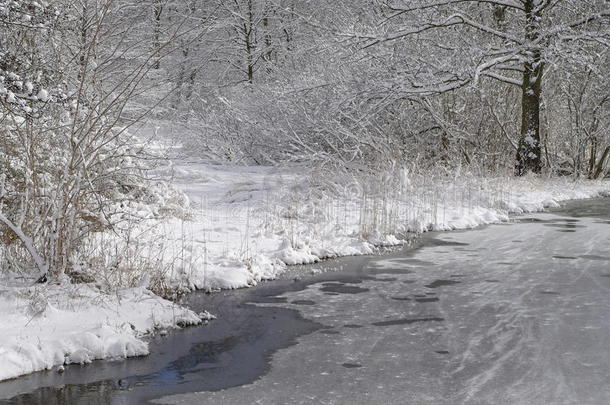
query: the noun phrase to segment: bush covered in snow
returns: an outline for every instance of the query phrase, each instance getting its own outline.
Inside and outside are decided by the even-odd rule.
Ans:
[[[21,0],[0,2],[0,213],[0,269],[18,271],[43,281],[53,276],[75,272],[80,265],[83,247],[93,233],[112,232],[117,235],[144,219],[186,215],[188,202],[184,195],[161,181],[153,181],[149,172],[162,157],[149,148],[149,141],[132,136],[128,128],[139,120],[137,116],[123,122],[123,112],[147,71],[147,62],[141,62],[121,71],[120,75],[109,69],[116,64],[116,47],[108,46],[107,37],[113,35],[115,5],[108,1],[106,12],[94,13],[90,10],[75,10],[70,2],[47,3]],[[77,36],[72,35],[75,22],[87,20],[88,28]],[[104,34],[93,35],[96,30]]]

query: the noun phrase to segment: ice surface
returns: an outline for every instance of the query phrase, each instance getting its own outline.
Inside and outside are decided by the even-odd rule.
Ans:
[[[296,308],[305,318],[317,321],[328,328],[300,338],[299,344],[275,353],[270,373],[251,384],[222,391],[187,394],[163,398],[158,403],[209,404],[427,404],[599,404],[610,403],[610,262],[602,259],[609,256],[610,229],[608,220],[589,218],[569,218],[552,214],[537,214],[511,226],[494,225],[480,230],[442,235],[439,242],[419,250],[413,257],[373,259],[370,264],[371,270],[389,272],[396,281],[388,282],[382,274],[357,284],[344,284],[364,291],[346,290],[338,293],[328,290],[329,283],[314,284],[304,291],[285,293],[288,303],[264,304]]]

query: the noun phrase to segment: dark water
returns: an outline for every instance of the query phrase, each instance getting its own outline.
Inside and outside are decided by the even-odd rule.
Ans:
[[[68,365],[63,374],[52,371],[40,372],[0,384],[0,392],[3,396],[17,394],[10,399],[0,399],[0,403],[21,404],[100,404],[143,403],[147,400],[170,392],[179,393],[203,389],[214,390],[248,383],[267,371],[270,357],[274,350],[294,344],[296,337],[316,330],[320,327],[312,322],[303,320],[296,311],[279,308],[256,307],[246,302],[270,302],[278,287],[285,292],[292,285],[266,287],[246,293],[238,292],[220,293],[209,296],[204,294],[193,294],[188,305],[195,309],[209,309],[220,318],[206,326],[189,328],[172,333],[164,337],[158,336],[153,338],[150,344],[151,354],[145,357],[113,362],[99,361],[89,365]]]
[[[306,308],[315,308],[319,303],[313,299],[296,299],[288,302],[286,297],[277,297],[286,292],[303,290],[314,284],[322,283],[320,290],[330,299],[344,295],[364,295],[372,293],[364,284],[371,282],[399,283],[407,288],[417,281],[404,278],[418,269],[425,270],[436,263],[413,258],[419,248],[445,246],[458,252],[477,252],[466,243],[435,239],[435,233],[430,233],[417,242],[416,246],[391,253],[386,258],[398,258],[409,266],[385,267],[368,266],[375,257],[354,257],[326,263],[321,266],[334,270],[300,279],[285,278],[251,289],[210,294],[192,293],[185,303],[196,311],[208,310],[219,317],[206,326],[194,327],[151,338],[149,356],[117,362],[95,362],[89,365],[69,365],[63,374],[47,371],[0,383],[0,404],[137,404],[168,395],[201,391],[217,391],[250,383],[267,374],[270,369],[271,357],[277,350],[295,345],[298,338],[315,332],[327,336],[329,344],[342,333],[340,328],[332,328],[303,318],[297,310],[278,306],[259,306],[264,303],[291,304]],[[609,199],[598,199],[581,202],[572,202],[554,213],[566,218],[549,221],[538,218],[520,218],[517,222],[535,224],[562,232],[582,232],[586,227],[580,224],[578,218],[593,217],[597,223],[610,224]],[[428,290],[423,293],[395,295],[388,297],[398,305],[416,304],[426,308],[438,304],[437,291],[460,288],[465,274],[447,274],[443,278],[433,279],[424,285]],[[392,318],[369,323],[344,323],[341,329],[356,331],[372,326],[383,329],[399,326],[420,325],[444,325],[444,316],[427,316],[424,308],[421,315]],[[548,260],[567,262],[578,259],[585,259],[600,263],[610,262],[610,250],[608,255],[583,253],[577,257],[559,254],[549,256]],[[360,362],[350,361],[341,364],[346,371],[358,370],[364,366]],[[549,289],[542,289],[537,292],[539,297],[554,297],[562,293]],[[485,281],[489,285],[503,284],[500,272]],[[307,266],[290,270],[293,275],[308,271]],[[509,268],[516,263],[508,260],[497,265]],[[436,355],[449,356],[450,350],[435,350]],[[505,227],[504,232],[510,232],[511,227]],[[476,296],[480,291],[472,291],[472,296]],[[524,240],[513,240],[514,245]]]
[[[196,292],[190,295],[184,303],[197,312],[207,310],[219,317],[207,325],[170,332],[167,336],[153,336],[150,341],[150,355],[121,361],[97,361],[88,365],[67,365],[62,375],[54,370],[40,372],[0,383],[0,404],[18,404],[31,405],[43,403],[48,405],[81,404],[127,404],[146,403],[150,400],[165,395],[199,391],[213,391],[250,383],[269,370],[271,354],[278,350],[295,344],[297,337],[322,329],[321,325],[304,319],[294,309],[256,306],[265,303],[286,303],[286,298],[276,296],[289,291],[302,290],[310,284],[324,282],[323,290],[328,294],[358,294],[369,290],[356,286],[364,280],[392,281],[368,274],[364,268],[370,257],[348,257],[337,262],[324,264],[330,271],[301,279],[289,277],[304,271],[309,272],[307,267],[293,268],[288,276],[250,289],[227,291],[210,294]],[[316,305],[313,300],[293,300],[292,304],[306,306]],[[333,330],[320,330],[329,335],[340,333]],[[346,328],[358,328],[360,325],[345,325]],[[380,276],[388,272],[376,271]]]

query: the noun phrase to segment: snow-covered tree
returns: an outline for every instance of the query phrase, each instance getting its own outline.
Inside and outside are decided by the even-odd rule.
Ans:
[[[387,15],[375,28],[375,33],[353,33],[356,37],[364,38],[365,47],[390,41],[410,41],[428,43],[429,52],[422,56],[419,63],[395,78],[394,84],[406,95],[443,93],[486,80],[494,80],[506,85],[519,87],[521,93],[521,112],[516,165],[516,173],[520,175],[530,172],[540,172],[542,165],[542,146],[540,132],[540,115],[545,76],[551,71],[564,68],[569,59],[565,56],[575,52],[593,55],[608,47],[610,10],[607,1],[599,0],[586,1],[518,0],[416,0],[412,1],[388,0],[383,2]]]

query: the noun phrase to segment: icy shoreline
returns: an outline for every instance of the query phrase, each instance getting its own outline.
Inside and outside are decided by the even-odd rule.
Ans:
[[[178,182],[193,202],[201,201],[190,221],[172,220],[161,224],[138,240],[137,253],[170,265],[156,276],[168,285],[184,291],[240,288],[253,286],[263,280],[276,278],[290,265],[312,263],[323,259],[373,253],[381,246],[399,245],[405,242],[396,236],[402,233],[473,228],[482,225],[507,221],[510,214],[541,211],[567,200],[592,198],[610,194],[610,184],[606,181],[576,183],[565,179],[546,180],[531,178],[506,180],[486,206],[480,200],[457,198],[451,201],[444,195],[426,199],[426,194],[418,201],[409,200],[403,213],[400,207],[386,215],[400,219],[400,224],[383,224],[356,201],[326,201],[322,205],[314,198],[301,198],[291,213],[286,211],[287,201],[265,202],[278,191],[269,187],[270,173],[260,168],[223,169],[200,166],[191,171],[184,170]],[[138,288],[102,289],[91,284],[42,285],[26,287],[0,281],[0,372],[0,381],[71,363],[88,363],[97,359],[120,359],[148,354],[146,335],[160,330],[198,324],[210,318],[208,313],[197,314],[177,304],[159,297],[148,290],[149,275],[141,274]],[[195,172],[205,180],[198,181],[192,177]],[[372,222],[363,224],[363,216]]]

